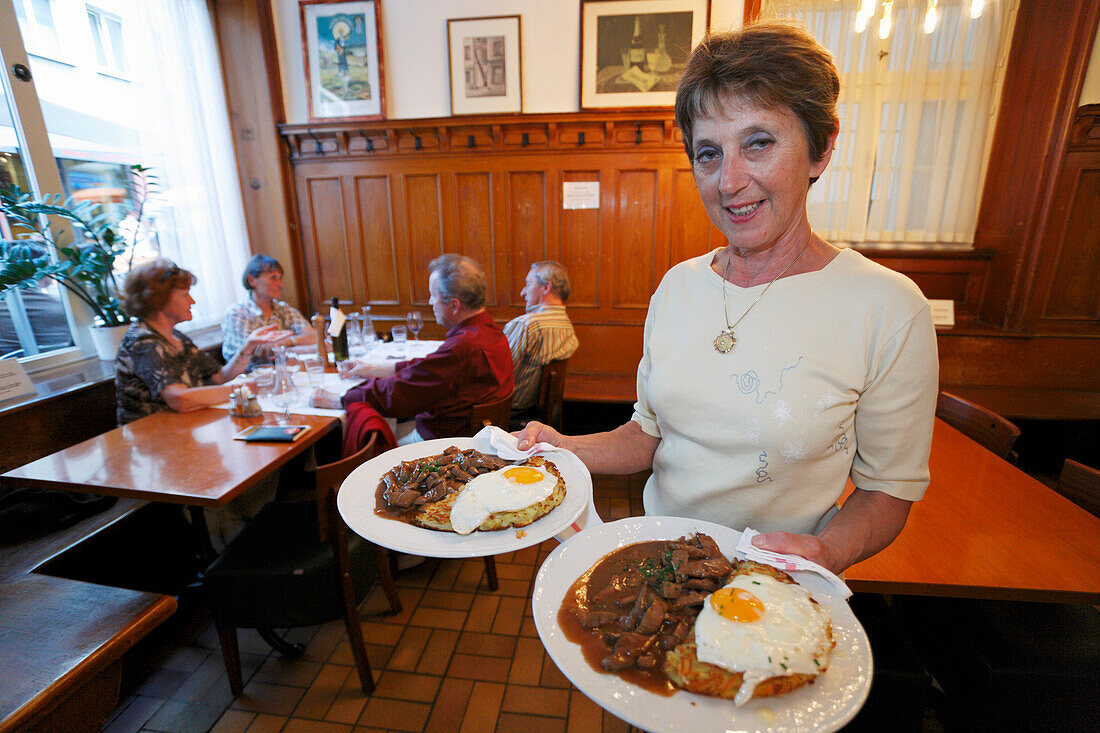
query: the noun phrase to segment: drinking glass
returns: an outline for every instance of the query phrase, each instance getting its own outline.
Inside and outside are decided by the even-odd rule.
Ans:
[[[418,335],[423,326],[423,319],[421,313],[418,311],[411,311],[407,313],[406,319],[407,327],[414,335],[414,339],[418,341]]]
[[[257,395],[265,395],[269,394],[274,383],[274,368],[270,366],[263,366],[254,370]]]
[[[349,348],[349,356],[356,358],[360,358],[366,355],[367,349],[365,345],[360,314],[353,314],[348,315],[347,324],[347,329]]]
[[[402,325],[392,327],[391,332],[394,348],[395,355],[399,358],[405,358],[406,354],[407,332],[406,326]]]
[[[324,379],[324,365],[318,355],[307,355],[302,357],[302,361],[305,366],[309,383],[311,387],[322,387]]]

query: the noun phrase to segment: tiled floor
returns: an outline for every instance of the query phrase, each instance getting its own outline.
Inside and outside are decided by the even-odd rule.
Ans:
[[[121,701],[105,730],[114,733],[137,731],[216,731],[220,733],[379,731],[471,732],[628,731],[632,727],[598,707],[569,683],[545,653],[531,617],[531,587],[538,567],[557,542],[550,540],[539,546],[496,557],[500,589],[488,592],[481,559],[432,561],[402,572],[397,579],[404,611],[387,617],[385,597],[377,587],[361,605],[364,634],[376,679],[375,693],[367,697],[360,688],[342,620],[289,632],[289,639],[307,645],[303,658],[290,663],[271,650],[252,630],[239,631],[245,683],[244,694],[234,700],[230,693],[215,631],[201,605],[184,595],[178,616],[128,655]],[[641,514],[641,476],[597,478],[596,509],[606,520]]]

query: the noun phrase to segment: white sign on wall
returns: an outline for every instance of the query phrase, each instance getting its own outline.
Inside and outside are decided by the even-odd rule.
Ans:
[[[581,209],[599,209],[599,181],[591,182],[563,182],[562,201],[562,208],[566,210]]]
[[[21,364],[15,359],[0,360],[0,402],[35,393],[35,388]]]

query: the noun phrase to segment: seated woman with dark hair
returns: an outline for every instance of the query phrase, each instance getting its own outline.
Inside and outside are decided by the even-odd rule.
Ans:
[[[191,319],[191,307],[195,302],[189,292],[196,279],[192,273],[163,258],[132,269],[125,279],[122,298],[129,313],[137,317],[123,338],[116,361],[117,422],[124,424],[158,411],[171,410],[185,412],[226,402],[230,393],[228,382],[241,373],[258,347],[283,340],[291,334],[275,325],[261,327],[248,334],[243,345],[224,367],[198,348],[187,336],[175,329],[177,324]]]
[[[245,345],[249,334],[261,326],[274,325],[288,332],[287,336],[271,345],[281,344],[289,346],[314,344],[316,337],[315,333],[301,313],[281,299],[283,292],[283,269],[277,260],[267,255],[256,254],[249,261],[242,276],[242,282],[248,294],[246,298],[230,306],[223,318],[223,357],[227,362],[234,358]],[[268,356],[269,346],[262,347],[248,368],[256,366],[256,360]]]

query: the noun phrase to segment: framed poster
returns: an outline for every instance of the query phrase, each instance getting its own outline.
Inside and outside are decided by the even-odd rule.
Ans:
[[[452,115],[514,112],[522,112],[521,67],[521,30],[520,15],[447,20]]]
[[[581,7],[581,109],[637,107],[669,107],[674,104],[675,90],[691,50],[706,34],[709,15],[709,0],[583,0]]]
[[[311,122],[339,119],[380,119],[384,117],[384,98],[381,44],[380,0],[365,0],[350,2],[335,0],[299,0],[305,70]]]

